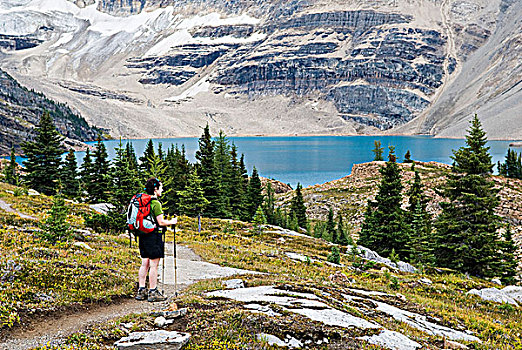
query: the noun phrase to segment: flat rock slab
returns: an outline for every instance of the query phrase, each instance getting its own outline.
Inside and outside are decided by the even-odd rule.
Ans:
[[[231,280],[226,280],[222,282],[222,285],[224,285],[226,289],[232,289],[243,288],[245,287],[244,284],[243,280],[239,279],[229,279]]]
[[[479,338],[461,331],[460,331],[428,321],[425,316],[401,309],[389,304],[371,299],[360,298],[371,302],[377,306],[376,310],[380,311],[393,317],[395,320],[403,322],[411,326],[428,334],[456,340],[461,340],[481,342]],[[347,300],[356,301],[358,298],[347,295],[343,295]],[[364,312],[364,310],[359,306],[357,309]],[[359,305],[366,305],[364,303]]]
[[[28,215],[20,212],[16,210],[11,207],[11,204],[7,203],[4,201],[0,199],[0,209],[2,209],[10,213],[14,213],[18,215],[22,218],[26,219],[37,220],[37,218],[33,216]]]
[[[385,329],[378,334],[371,336],[366,336],[358,338],[373,344],[385,347],[389,349],[396,350],[414,350],[422,347],[422,345],[412,340],[397,332]]]
[[[123,349],[128,350],[179,350],[188,342],[191,336],[189,333],[185,333],[173,331],[157,330],[156,331],[146,332],[134,332],[116,342],[114,346],[121,350]]]
[[[207,293],[207,296],[216,297],[223,297],[246,303],[261,302],[278,305],[287,311],[301,315],[315,321],[319,321],[327,325],[348,328],[356,327],[362,329],[382,329],[379,335],[363,339],[370,343],[382,346],[389,349],[398,350],[413,350],[422,346],[402,334],[384,329],[380,324],[366,320],[337,309],[332,308],[322,301],[320,298],[313,294],[282,290],[272,286],[259,286],[257,287],[243,288],[231,290],[221,290]],[[245,307],[249,309],[253,309],[252,304],[247,304]]]
[[[253,274],[260,274],[259,272],[240,269],[229,267],[224,267],[214,264],[202,261],[198,261],[176,258],[177,272],[177,283],[181,285],[189,285],[203,279],[220,278],[228,277],[236,275]],[[166,256],[164,260],[165,264],[165,284],[173,285],[175,281],[174,278],[174,260],[172,256]],[[160,275],[159,279],[160,283],[163,280],[162,275],[163,270],[160,264],[159,271]]]
[[[522,303],[522,287],[513,286],[509,286],[500,290],[496,288],[487,288],[479,290],[475,289],[470,290],[467,294],[471,294],[476,295],[485,300],[500,303],[507,303],[515,306],[519,306],[519,303]]]

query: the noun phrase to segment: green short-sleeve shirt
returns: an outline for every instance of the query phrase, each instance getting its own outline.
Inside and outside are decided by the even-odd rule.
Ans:
[[[154,217],[155,218],[160,215],[163,214],[162,205],[157,199],[152,199],[151,204],[151,211]]]

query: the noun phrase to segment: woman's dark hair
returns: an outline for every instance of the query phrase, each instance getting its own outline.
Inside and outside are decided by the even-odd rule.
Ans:
[[[161,185],[160,181],[156,178],[151,178],[146,182],[145,189],[146,193],[150,195],[154,195],[155,188],[156,189],[158,189]]]

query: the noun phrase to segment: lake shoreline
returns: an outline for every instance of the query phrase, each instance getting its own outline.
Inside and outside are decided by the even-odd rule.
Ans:
[[[406,137],[424,137],[436,139],[464,140],[465,137],[440,136],[427,134],[402,134],[398,133],[380,134],[356,134],[352,133],[328,134],[323,133],[303,134],[294,133],[286,134],[275,134],[267,133],[265,134],[236,134],[230,135],[226,134],[226,138],[242,138],[257,137],[261,138],[266,137],[311,137],[353,137],[357,136],[364,137],[395,137],[399,136]],[[200,138],[202,135],[177,135],[179,136],[145,137],[146,138],[138,137],[121,137],[122,141],[127,140],[172,139],[195,138]],[[510,146],[515,147],[522,147],[522,139],[516,140],[509,138],[488,138],[488,141],[509,141],[511,142]],[[110,138],[105,140],[118,140],[121,138]],[[87,141],[84,143],[94,143],[97,141]]]

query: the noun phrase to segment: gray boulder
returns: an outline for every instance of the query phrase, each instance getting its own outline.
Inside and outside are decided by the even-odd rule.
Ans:
[[[522,287],[520,286],[508,286],[502,289],[502,291],[503,293],[517,301],[517,302],[522,303]]]
[[[394,269],[398,269],[399,271],[412,273],[416,272],[416,268],[410,264],[405,262],[400,261],[397,263],[392,262],[390,259],[381,257],[378,253],[360,245],[356,247],[358,251],[358,255],[364,259],[384,264]],[[348,255],[352,250],[352,246],[348,246],[347,253]]]
[[[173,331],[157,330],[156,331],[146,332],[134,332],[116,342],[114,346],[121,350],[123,349],[128,350],[179,350],[188,342],[191,336],[189,333],[185,333]]]
[[[110,203],[99,203],[95,204],[90,204],[89,207],[97,212],[97,213],[102,214],[106,214],[112,209],[114,209],[114,205],[113,205]]]
[[[522,302],[522,290],[518,290],[510,288],[511,287],[507,287],[503,289],[508,289],[506,294],[505,290],[500,290],[496,288],[486,288],[479,290],[473,289],[467,292],[467,294],[476,295],[485,300],[491,301],[499,303],[507,303],[515,306],[519,305],[514,297],[518,297],[518,300]],[[516,288],[522,288],[522,287],[513,287]]]
[[[232,289],[243,288],[245,287],[244,284],[243,280],[239,279],[229,279],[231,280],[226,280],[222,282],[226,289]]]

